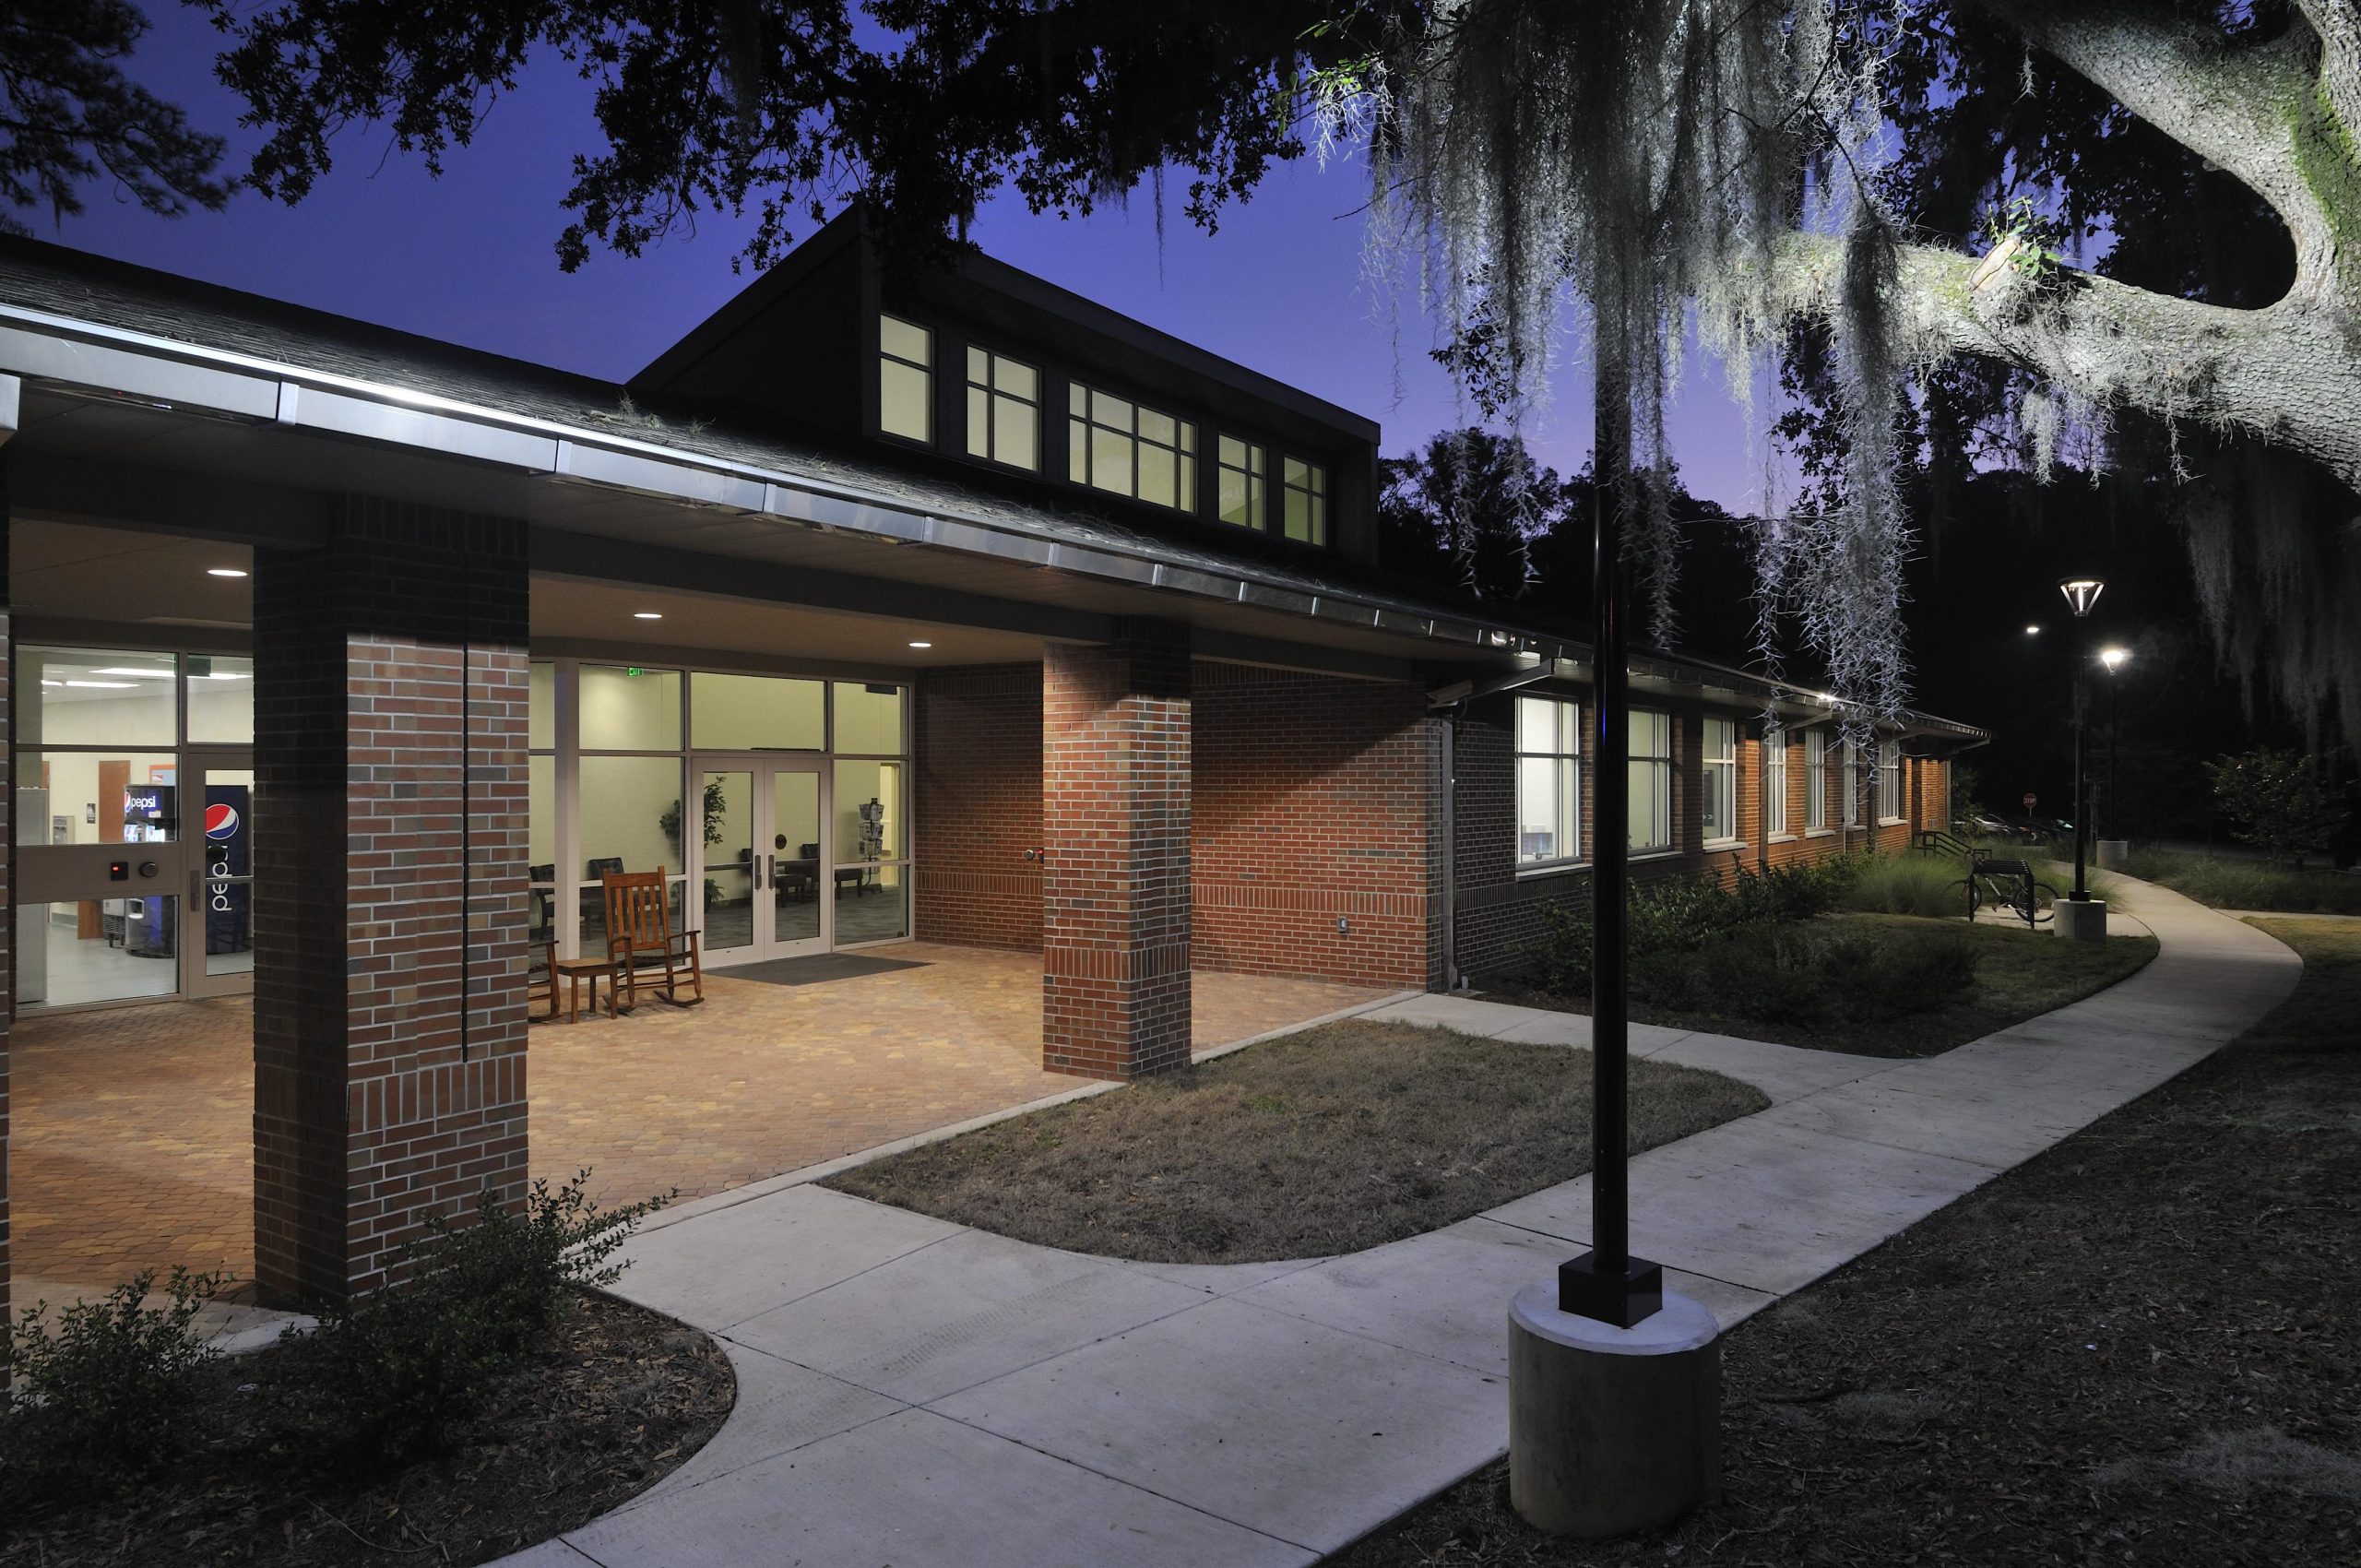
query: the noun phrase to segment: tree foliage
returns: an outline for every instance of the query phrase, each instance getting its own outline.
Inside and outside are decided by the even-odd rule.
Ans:
[[[1964,476],[1992,462],[2134,464],[2183,491],[2182,529],[2225,653],[2293,705],[2341,708],[2361,732],[2361,621],[2333,612],[2361,588],[2361,551],[2344,543],[2361,472],[2361,18],[2353,0],[736,0],[687,9],[640,0],[489,0],[393,6],[379,0],[200,0],[231,34],[223,70],[268,137],[248,177],[269,194],[295,199],[332,165],[338,129],[369,121],[438,162],[537,56],[557,54],[595,81],[604,145],[578,157],[559,259],[575,267],[602,244],[630,255],[707,210],[753,211],[757,264],[855,191],[876,200],[895,256],[915,263],[955,242],[984,196],[1012,187],[1037,210],[1077,213],[1179,175],[1187,216],[1209,228],[1280,159],[1366,150],[1389,275],[1439,307],[1451,362],[1479,405],[1511,422],[1539,402],[1567,342],[1587,338],[1598,395],[1599,472],[1621,494],[1627,468],[1639,475],[1642,554],[1664,635],[1683,540],[1665,502],[1663,413],[1691,327],[1724,352],[1743,387],[1776,355],[1799,410],[1805,490],[1767,515],[1758,539],[1762,601],[1816,649],[1833,686],[1877,708],[1901,698],[1900,578],[1916,544],[1911,498],[1922,475],[1936,507]]]
[[[55,222],[85,210],[80,188],[104,175],[148,210],[170,218],[184,215],[191,205],[218,209],[227,200],[228,185],[214,174],[226,148],[221,138],[194,130],[182,111],[128,79],[124,67],[149,24],[129,0],[16,0],[0,8],[0,231],[29,232],[27,215],[44,212]]]
[[[1419,452],[1381,461],[1378,511],[1382,558],[1394,569],[1456,583],[1480,599],[1507,601],[1523,598],[1541,582],[1536,543],[1555,531],[1582,491],[1572,490],[1553,470],[1536,462],[1519,438],[1474,426],[1439,434]]]
[[[2305,856],[2325,848],[2342,818],[2323,785],[2319,759],[2290,751],[2266,749],[2209,761],[2205,769],[2220,808],[2239,826],[2236,837],[2262,849],[2272,860],[2300,866]]]

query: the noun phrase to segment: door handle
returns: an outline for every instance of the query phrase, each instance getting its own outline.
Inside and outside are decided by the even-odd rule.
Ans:
[[[777,890],[776,855],[766,855],[765,859],[766,862],[766,873],[768,877],[770,889]]]

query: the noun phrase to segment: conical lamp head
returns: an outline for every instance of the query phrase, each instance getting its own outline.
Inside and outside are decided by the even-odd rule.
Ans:
[[[2097,601],[2104,588],[2104,582],[2095,576],[2078,576],[2061,578],[2058,586],[2078,618],[2085,616]]]

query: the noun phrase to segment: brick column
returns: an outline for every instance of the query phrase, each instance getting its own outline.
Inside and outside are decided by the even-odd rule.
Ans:
[[[0,448],[0,1327],[9,1322],[11,1251],[8,1168],[9,1140],[9,1071],[8,1029],[13,1017],[15,992],[15,915],[12,872],[13,822],[14,818],[12,650],[8,584],[11,517],[6,452]]]
[[[1050,645],[1044,659],[1042,821],[1047,857],[1043,878],[1044,1066],[1050,1070],[1102,1078],[1132,1078],[1187,1064],[1191,1043],[1191,740],[1190,654],[1186,627],[1137,620],[1121,624],[1111,645],[1086,647]]]
[[[255,1239],[258,1285],[275,1301],[334,1298],[375,1288],[426,1213],[464,1211],[487,1187],[512,1203],[526,1190],[527,566],[522,524],[353,498],[343,503],[324,549],[255,551]]]

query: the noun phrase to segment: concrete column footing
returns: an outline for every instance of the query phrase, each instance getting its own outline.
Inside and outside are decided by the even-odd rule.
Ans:
[[[2051,905],[2057,934],[2066,940],[2103,942],[2107,934],[2106,901],[2095,898],[2079,901],[2060,897]]]
[[[1662,1310],[1628,1330],[1558,1311],[1555,1280],[1529,1286],[1516,1296],[1510,1312],[1511,1502],[1525,1521],[1545,1533],[1596,1539],[1658,1526],[1717,1500],[1720,1494],[1719,1335],[1713,1313],[1692,1299],[1667,1291]]]

